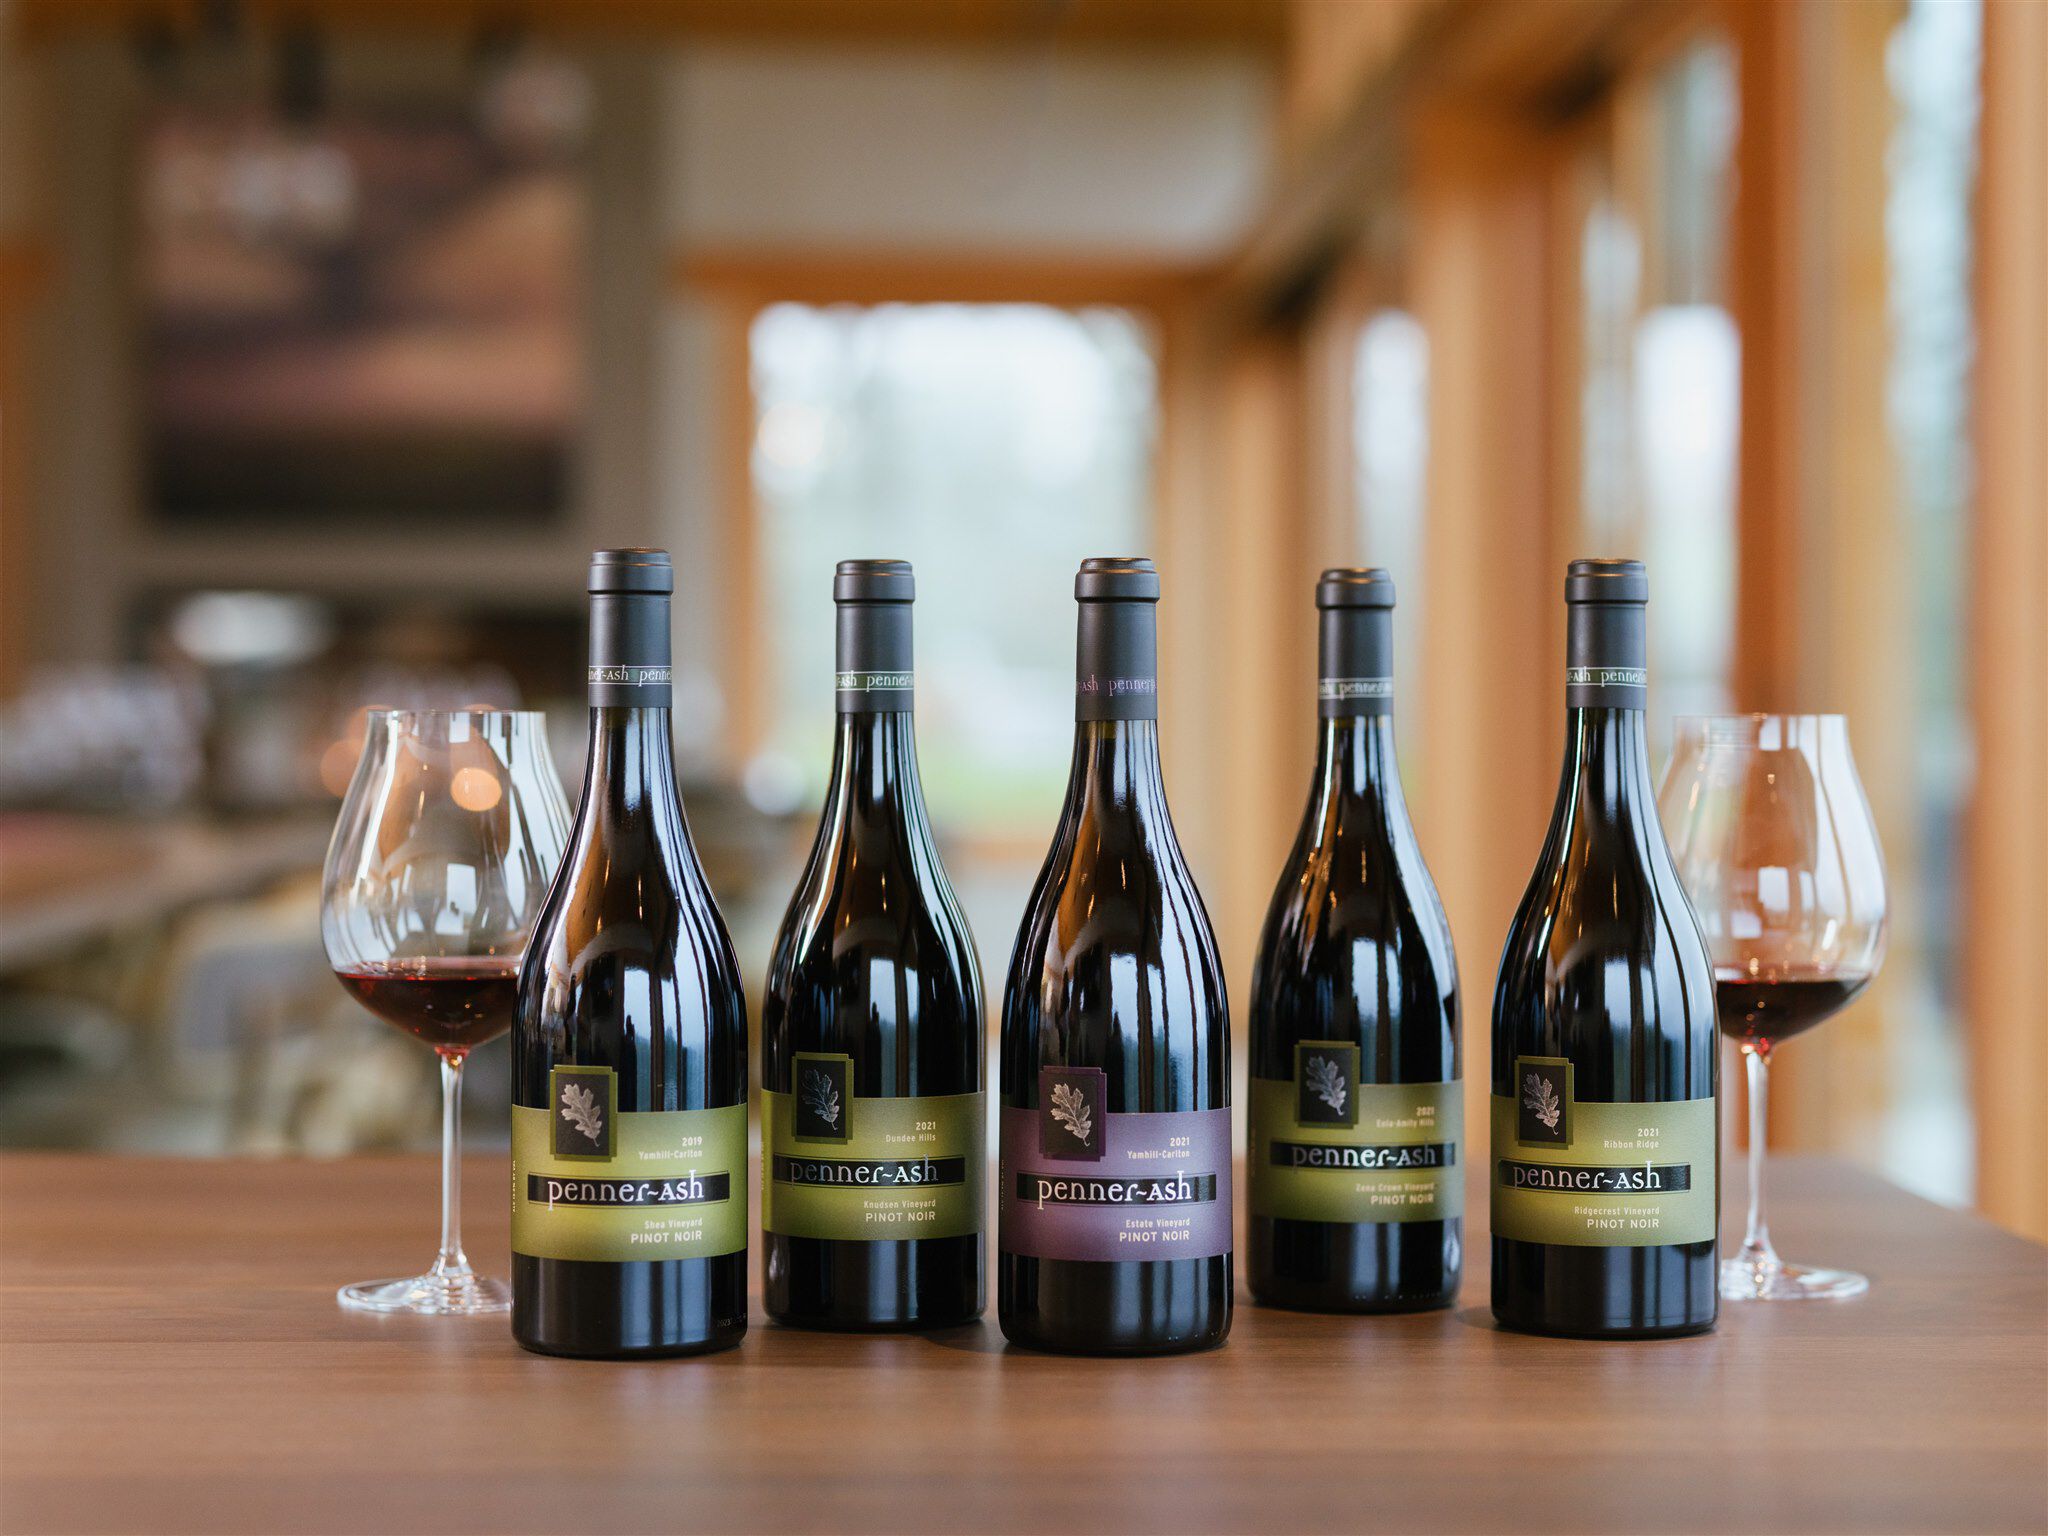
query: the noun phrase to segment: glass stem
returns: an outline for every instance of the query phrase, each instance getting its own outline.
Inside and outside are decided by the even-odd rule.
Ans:
[[[465,1056],[445,1053],[440,1055],[443,1096],[442,1149],[442,1214],[440,1248],[429,1275],[450,1279],[467,1278],[472,1272],[462,1248],[460,1211],[461,1195],[461,1077]]]
[[[1746,1045],[1743,1050],[1747,1065],[1749,1121],[1748,1153],[1749,1173],[1749,1198],[1746,1232],[1742,1247],[1742,1260],[1757,1271],[1777,1270],[1782,1263],[1773,1249],[1763,1211],[1763,1179],[1767,1134],[1768,1087],[1768,1052]]]

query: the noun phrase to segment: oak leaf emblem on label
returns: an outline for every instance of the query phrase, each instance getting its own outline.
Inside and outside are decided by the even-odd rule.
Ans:
[[[1523,1102],[1536,1116],[1546,1129],[1555,1130],[1558,1125],[1562,1108],[1561,1101],[1551,1084],[1537,1073],[1525,1074]]]
[[[1057,1084],[1052,1087],[1050,1112],[1053,1118],[1080,1142],[1088,1143],[1092,1129],[1092,1118],[1085,1094],[1080,1088],[1066,1084]]]
[[[840,1111],[839,1096],[827,1073],[814,1069],[809,1069],[803,1074],[802,1103],[829,1126],[836,1126]]]
[[[592,1091],[572,1083],[563,1083],[561,1096],[562,1102],[561,1116],[594,1145],[601,1144],[603,1127],[602,1114],[598,1107]]]
[[[1310,1058],[1306,1073],[1307,1085],[1310,1091],[1333,1111],[1340,1113],[1344,1111],[1349,1094],[1342,1070],[1334,1059],[1323,1055]]]

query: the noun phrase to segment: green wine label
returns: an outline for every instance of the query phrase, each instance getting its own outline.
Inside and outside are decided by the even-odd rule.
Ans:
[[[983,1092],[938,1096],[858,1097],[852,1092],[853,1066],[848,1055],[798,1053],[792,1062],[790,1090],[763,1092],[763,1224],[766,1231],[785,1236],[847,1240],[900,1240],[964,1236],[982,1229],[986,1110]]]
[[[1569,1246],[1620,1247],[1672,1245],[1712,1240],[1718,1231],[1717,1108],[1714,1098],[1616,1103],[1577,1100],[1572,1063],[1560,1057],[1517,1057],[1514,1096],[1493,1095],[1491,1106],[1492,1157],[1491,1222],[1496,1237]]]
[[[1292,1080],[1252,1079],[1247,1160],[1252,1214],[1267,1218],[1351,1224],[1443,1220],[1463,1214],[1463,1172],[1458,1159],[1462,1125],[1461,1085],[1457,1082],[1379,1084],[1358,1082],[1358,1045],[1348,1042],[1304,1041],[1297,1045]]]
[[[747,1112],[745,1104],[702,1110],[639,1112],[616,1110],[616,1075],[607,1067],[560,1066],[551,1071],[549,1108],[512,1108],[512,1250],[529,1257],[610,1262],[710,1257],[744,1251],[747,1245]]]

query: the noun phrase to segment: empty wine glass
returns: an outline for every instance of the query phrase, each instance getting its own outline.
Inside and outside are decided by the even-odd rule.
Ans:
[[[506,1031],[513,1020],[519,961],[567,841],[568,811],[538,713],[480,710],[369,711],[364,745],[328,851],[323,884],[322,933],[330,963],[349,992],[377,1015],[433,1047],[440,1057],[443,1094],[441,1245],[431,1269],[416,1277],[348,1285],[337,1294],[344,1307],[381,1312],[468,1314],[503,1311],[510,1305],[508,1287],[471,1271],[460,1237],[460,1090],[462,1065],[470,1049]]]
[[[1831,1017],[1876,977],[1886,939],[1886,882],[1875,826],[1857,774],[1841,715],[1759,715],[1680,718],[1658,803],[1679,873],[1706,936],[1715,969],[1718,1023],[1745,1056],[1749,1089],[1750,1210],[1742,1249],[1721,1264],[1720,1291],[1728,1299],[1846,1298],[1863,1293],[1869,1282],[1859,1274],[1787,1264],[1773,1250],[1762,1207],[1769,1060],[1778,1043]]]

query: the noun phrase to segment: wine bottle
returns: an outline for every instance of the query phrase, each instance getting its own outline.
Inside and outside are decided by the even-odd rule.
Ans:
[[[826,805],[812,850],[774,945],[762,1013],[763,1235],[766,1310],[781,1322],[824,1328],[889,1329],[963,1323],[984,1309],[984,996],[972,936],[934,844],[919,780],[913,732],[912,612],[914,573],[900,560],[858,560],[837,567],[837,733]]]
[[[1715,991],[1709,953],[1674,867],[1658,817],[1645,744],[1646,573],[1636,560],[1577,560],[1568,574],[1567,745],[1559,793],[1542,853],[1506,940],[1494,1002],[1491,1119],[1492,1305],[1502,1325],[1531,1332],[1601,1338],[1657,1337],[1706,1331],[1717,1317],[1718,1139]]]
[[[1227,1334],[1233,1309],[1228,1006],[1214,936],[1171,824],[1161,777],[1157,724],[1155,609],[1160,583],[1149,559],[1088,559],[1078,571],[1077,729],[1066,800],[1054,840],[1022,920],[1005,992],[1002,1024],[998,1289],[1000,1326],[1013,1343],[1049,1350],[1113,1354],[1161,1353],[1218,1345]]]
[[[1270,905],[1255,965],[1250,1020],[1248,1268],[1252,1295],[1263,1303],[1310,1310],[1368,1313],[1446,1306],[1455,1297],[1462,1270],[1463,1165],[1458,980],[1451,933],[1408,816],[1393,745],[1392,581],[1381,569],[1324,571],[1315,595],[1320,616],[1319,745],[1308,809]]]
[[[590,741],[584,789],[564,860],[544,905],[522,965],[513,1049],[513,1331],[520,1344],[543,1353],[599,1357],[682,1355],[735,1345],[746,1331],[747,1091],[745,1004],[736,959],[688,831],[675,776],[670,715],[670,558],[662,550],[600,550],[591,563]]]

